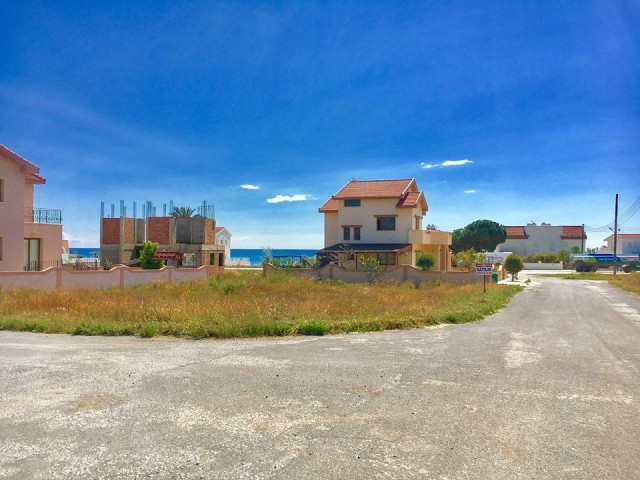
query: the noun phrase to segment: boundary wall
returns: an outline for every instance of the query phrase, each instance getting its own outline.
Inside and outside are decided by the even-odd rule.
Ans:
[[[452,271],[436,272],[438,271],[424,271],[409,265],[405,265],[387,270],[380,274],[377,280],[382,281],[392,281],[399,282],[410,281],[416,284],[433,281],[440,281],[461,284],[467,283],[482,282],[482,277],[476,275],[474,270],[468,272]],[[297,276],[314,278],[323,280],[327,279],[340,280],[346,283],[368,283],[369,279],[366,273],[361,271],[349,270],[334,264],[327,265],[320,269],[289,268],[285,269],[276,267],[270,264],[263,265],[263,272],[265,275],[279,271],[285,271]],[[501,270],[498,274],[503,277],[505,272]]]
[[[534,263],[530,263],[524,262],[524,270],[563,270],[563,262],[553,263],[544,263],[540,262]]]
[[[206,280],[208,276],[208,268],[203,266],[196,269],[190,268],[178,268],[171,266],[166,266],[156,270],[144,270],[121,265],[106,270],[71,271],[62,267],[53,267],[42,271],[24,272],[0,272],[0,289],[6,289],[23,288],[39,290],[46,290],[58,288],[65,289],[91,289],[124,288],[140,285],[151,284],[156,282],[177,283],[198,280]]]

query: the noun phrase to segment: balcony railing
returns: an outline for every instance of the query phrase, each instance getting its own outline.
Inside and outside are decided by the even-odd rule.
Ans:
[[[24,222],[27,223],[52,224],[62,224],[62,214],[61,210],[55,209],[27,208],[25,211]]]

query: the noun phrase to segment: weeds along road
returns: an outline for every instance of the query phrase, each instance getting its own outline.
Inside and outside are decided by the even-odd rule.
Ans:
[[[228,341],[191,341],[168,339],[105,338],[0,332],[0,477],[34,479],[69,478],[468,478],[494,479],[567,478],[640,479],[640,298],[600,282],[572,281],[539,277],[504,310],[482,322],[438,328],[326,337]]]

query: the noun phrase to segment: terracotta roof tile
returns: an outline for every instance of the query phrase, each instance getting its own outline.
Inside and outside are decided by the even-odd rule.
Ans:
[[[339,191],[333,198],[338,199],[363,198],[386,198],[401,197],[414,180],[411,179],[401,179],[397,180],[378,180],[362,181],[352,180]]]
[[[421,192],[409,192],[403,197],[398,201],[397,207],[413,207],[417,206],[421,196]]]
[[[319,208],[319,212],[323,213],[332,212],[337,212],[338,210],[338,201],[333,198],[330,198],[324,205]]]
[[[523,226],[506,226],[507,235],[507,239],[526,239],[529,237],[528,236],[525,231],[525,227]]]
[[[26,175],[25,180],[31,182],[35,184],[44,184],[46,183],[46,179],[39,175],[35,173],[31,173]]]
[[[582,226],[562,226],[562,232],[561,239],[586,239],[587,237],[583,231]]]

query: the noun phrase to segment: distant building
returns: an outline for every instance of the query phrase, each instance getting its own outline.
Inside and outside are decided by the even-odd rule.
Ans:
[[[143,242],[150,241],[160,244],[155,258],[163,260],[170,265],[188,267],[208,266],[217,269],[225,266],[225,247],[216,244],[215,219],[200,216],[190,217],[154,217],[140,219],[128,217],[110,218],[101,218],[101,237],[100,258],[103,265],[108,261],[114,264],[134,264],[138,261]]]
[[[328,258],[348,252],[352,253],[353,257],[341,263],[345,268],[359,270],[360,258],[372,255],[382,266],[416,265],[416,255],[422,252],[431,252],[436,260],[435,270],[450,270],[450,255],[451,233],[437,230],[433,227],[422,230],[422,222],[428,208],[423,192],[419,190],[414,179],[401,179],[399,180],[377,180],[365,181],[351,180],[325,203],[318,211],[324,214],[324,240],[325,248],[317,252],[318,258]]]
[[[60,210],[38,208],[34,208],[34,185],[42,185],[46,183],[45,179],[39,175],[39,167],[4,146],[0,144],[0,271],[41,270],[62,264],[62,215]]]
[[[548,223],[542,223],[538,225],[532,222],[524,226],[506,226],[507,234],[507,238],[505,242],[497,246],[496,252],[512,252],[521,255],[527,255],[548,252],[571,251],[572,247],[577,247],[581,253],[584,251],[584,244],[587,238],[582,226],[555,226]]]
[[[616,253],[620,255],[640,255],[640,234],[622,233],[618,234]],[[599,251],[598,253],[613,253],[614,247],[614,235],[612,234],[604,240],[607,244],[607,248]]]
[[[215,239],[216,245],[223,246],[225,250],[225,264],[228,265],[231,263],[230,249],[231,243],[231,239],[232,235],[229,230],[224,227],[215,227]]]

